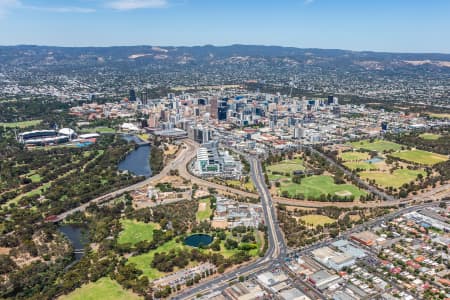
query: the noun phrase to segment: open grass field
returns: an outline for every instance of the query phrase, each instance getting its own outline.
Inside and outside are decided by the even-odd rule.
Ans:
[[[287,191],[291,197],[301,193],[307,199],[318,199],[322,195],[329,195],[327,194],[342,196],[347,195],[353,195],[355,199],[359,199],[361,195],[366,195],[366,192],[351,184],[340,184],[338,185],[334,183],[334,179],[330,176],[325,175],[313,176],[307,177],[302,179],[300,185],[292,182],[288,183],[282,183],[280,188],[281,192]]]
[[[84,128],[80,131],[83,133],[94,133],[92,132],[101,133],[114,133],[115,131],[115,129],[107,127],[96,127],[94,128]]]
[[[14,122],[8,123],[4,123],[0,122],[0,127],[13,128],[24,128],[37,125],[41,123],[43,121],[41,120],[29,120],[31,121]]]
[[[445,118],[449,118],[450,120],[450,113],[429,113],[428,115],[431,117],[437,118],[441,118],[441,119]]]
[[[41,180],[41,178],[40,174],[36,174],[38,173],[34,174],[29,177],[32,181],[33,183],[38,182],[42,181]]]
[[[175,239],[174,239],[167,242],[155,249],[150,251],[147,253],[136,256],[133,256],[128,259],[128,263],[134,263],[139,270],[143,271],[143,275],[147,276],[151,280],[159,278],[167,274],[162,272],[161,272],[156,269],[151,267],[151,263],[153,260],[155,253],[167,252],[173,249],[181,249],[187,247],[181,243],[176,243]]]
[[[367,150],[380,152],[392,150],[396,151],[401,150],[402,145],[393,142],[382,140],[376,140],[372,143],[368,140],[360,140],[362,141],[352,142],[351,144],[354,148],[361,149],[365,149]]]
[[[210,198],[205,198],[207,199],[202,199],[199,201],[199,205],[198,210],[196,214],[196,220],[199,222],[206,220],[210,220],[209,219],[212,214],[212,210],[210,207]]]
[[[226,183],[227,185],[237,189],[241,189],[246,190],[250,192],[254,192],[256,191],[255,187],[251,179],[248,182],[244,183],[238,180],[226,180]]]
[[[161,272],[156,269],[151,267],[151,263],[153,260],[155,253],[167,252],[173,249],[192,249],[192,247],[183,244],[182,242],[178,243],[173,239],[160,246],[156,249],[152,250],[147,253],[136,256],[133,256],[129,258],[127,263],[134,263],[139,270],[143,271],[143,275],[147,276],[151,280],[157,279],[168,274],[168,273]],[[199,251],[203,252],[207,252],[220,253],[226,258],[230,257],[241,250],[235,249],[226,249],[224,245],[225,241],[221,241],[221,248],[220,252],[215,252],[210,249],[203,249],[199,248]],[[251,256],[256,257],[258,254],[258,249],[262,246],[263,240],[263,236],[262,239],[256,236],[256,248],[248,251]],[[231,233],[227,231],[227,237],[231,237]]]
[[[100,299],[117,300],[133,300],[144,299],[131,291],[126,290],[115,281],[107,277],[104,277],[93,283],[86,284],[67,295],[62,296],[57,299],[62,300],[96,300]]]
[[[307,225],[312,225],[312,227],[316,227],[319,225],[324,226],[322,225],[334,223],[336,220],[331,218],[327,216],[315,214],[313,214],[309,215],[301,216],[300,219],[304,221]]]
[[[295,158],[291,160],[286,160],[282,161],[279,163],[268,166],[267,167],[267,171],[273,172],[288,173],[292,173],[293,171],[300,170],[304,170],[305,168],[303,165],[303,160],[299,158]]]
[[[345,162],[342,164],[351,170],[353,170],[360,169],[368,171],[371,170],[376,170],[378,169],[377,164],[373,164],[365,162]]]
[[[441,136],[442,135],[431,133],[422,133],[424,134],[420,134],[419,137],[425,140],[436,140],[440,138]]]
[[[444,155],[416,149],[417,150],[411,150],[394,153],[392,155],[393,157],[397,157],[401,159],[403,159],[407,161],[424,165],[432,165],[448,160],[448,157]]]
[[[344,161],[362,161],[370,159],[370,155],[367,153],[355,151],[351,151],[353,152],[341,152],[338,157],[339,157]]]
[[[153,238],[153,229],[159,229],[159,224],[155,223],[151,223],[137,222],[139,221],[125,219],[121,221],[123,228],[122,232],[120,232],[118,239],[118,243],[121,244],[129,243],[133,245],[137,244],[138,242],[146,240],[151,241]]]
[[[226,249],[225,246],[225,241],[221,241],[220,246],[222,247],[221,248],[220,252],[216,252],[209,249],[198,249],[204,253],[207,252],[215,253],[219,253],[225,257],[226,258],[228,258],[239,252],[240,250],[236,248],[234,249]],[[254,257],[258,256],[259,249],[263,246],[264,240],[264,236],[262,233],[262,237],[255,229],[254,236],[255,234],[256,244],[256,248],[248,251],[248,254]],[[235,239],[230,232],[227,231],[226,234],[227,234],[227,238],[230,238]]]
[[[426,175],[426,171],[421,170],[398,169],[391,174],[388,172],[360,172],[360,178],[365,179],[375,180],[376,183],[385,188],[390,187],[397,188],[402,186],[403,184],[408,183],[417,179],[418,174]]]
[[[51,186],[51,182],[48,182],[26,193],[22,194],[20,194],[14,198],[8,201],[7,203],[3,204],[3,206],[6,206],[12,203],[16,203],[17,204],[20,199],[25,196],[29,196],[40,195],[45,191]]]

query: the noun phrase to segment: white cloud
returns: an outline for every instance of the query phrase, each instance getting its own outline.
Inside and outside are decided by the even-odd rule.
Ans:
[[[25,8],[40,11],[52,12],[59,13],[92,13],[96,11],[96,10],[92,8],[76,7],[69,7],[71,6],[65,7],[49,7],[29,6],[22,6]]]
[[[21,6],[20,1],[16,0],[0,0],[0,17],[6,14],[9,10]]]
[[[166,0],[115,0],[108,3],[107,4],[108,7],[118,10],[130,10],[148,8],[163,8],[168,6],[168,1]]]

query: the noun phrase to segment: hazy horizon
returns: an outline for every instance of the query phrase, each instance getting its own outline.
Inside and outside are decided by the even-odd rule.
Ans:
[[[341,49],[339,48],[327,48],[305,47],[288,46],[284,45],[260,44],[248,44],[237,43],[233,44],[228,44],[220,45],[214,44],[192,45],[165,45],[143,44],[129,44],[119,45],[115,44],[109,45],[61,45],[39,44],[0,44],[0,47],[19,47],[23,46],[38,47],[44,47],[67,48],[99,48],[130,47],[158,47],[163,48],[200,47],[221,47],[244,46],[270,47],[293,48],[298,49],[325,50],[329,50],[359,52],[387,53],[400,54],[437,54],[450,55],[450,52],[428,52],[424,51],[420,52],[414,51],[394,51],[372,50],[369,49],[365,50]]]
[[[444,38],[450,25],[448,14],[450,10],[450,2],[441,0],[430,2],[419,0],[378,1],[288,0],[279,1],[269,0],[256,2],[233,0],[88,0],[73,0],[57,2],[49,0],[0,0],[0,26],[8,30],[0,30],[0,45],[40,45],[98,47],[144,45],[179,46],[192,46],[212,44],[217,46],[238,44],[253,45],[277,45],[287,47],[319,49],[341,49],[355,51],[366,51],[400,53],[450,53],[450,41]]]

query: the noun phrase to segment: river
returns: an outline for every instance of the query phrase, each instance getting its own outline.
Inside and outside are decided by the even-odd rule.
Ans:
[[[152,172],[150,166],[150,145],[143,145],[130,152],[118,165],[118,169],[122,171],[127,171],[135,175],[140,176],[144,176],[147,178],[151,176]],[[133,135],[124,135],[123,138],[128,141],[142,142],[139,138]]]
[[[75,262],[80,260],[84,254],[83,251],[84,249],[84,245],[89,242],[88,241],[86,237],[83,233],[87,228],[80,226],[69,224],[65,224],[58,227],[59,231],[63,233],[71,243],[73,247],[74,250]]]

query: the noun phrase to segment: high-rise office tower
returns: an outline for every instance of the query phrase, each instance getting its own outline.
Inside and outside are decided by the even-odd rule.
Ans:
[[[218,101],[217,97],[212,97],[210,100],[210,115],[212,119],[217,119],[218,117]]]
[[[147,105],[148,103],[148,94],[146,90],[145,90],[141,92],[141,101],[143,105]]]
[[[129,92],[129,101],[133,101],[132,102],[136,101],[136,94],[134,89],[130,89]]]

